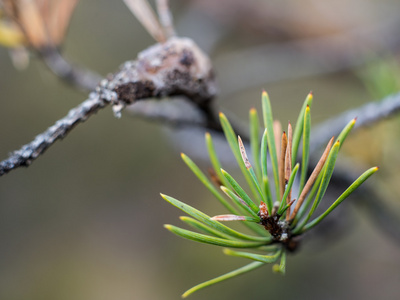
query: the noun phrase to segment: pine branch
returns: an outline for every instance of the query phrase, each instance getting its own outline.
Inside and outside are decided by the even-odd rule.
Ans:
[[[216,114],[212,105],[212,100],[216,93],[215,83],[210,61],[197,47],[190,39],[172,38],[164,44],[158,44],[140,53],[137,60],[126,62],[118,72],[101,81],[100,85],[89,96],[83,103],[69,112],[67,116],[58,121],[52,126],[20,149],[11,153],[8,159],[0,162],[0,176],[5,174],[21,166],[28,166],[58,140],[64,138],[75,126],[84,121],[109,104],[113,105],[113,109],[117,114],[127,105],[135,103],[140,100],[178,95],[185,96],[194,111],[201,116],[203,121],[187,119],[181,126],[196,125],[221,135],[222,130],[215,118]],[[322,124],[313,132],[314,142],[311,146],[311,160],[315,160],[316,152],[332,135],[336,135],[345,124],[351,119],[358,115],[357,127],[368,126],[378,121],[398,113],[400,106],[400,93],[388,97],[379,102],[373,102],[356,109],[348,111]],[[362,202],[367,209],[380,212],[376,216],[377,221],[385,231],[390,233],[394,237],[398,237],[398,232],[393,233],[397,218],[388,214],[389,210],[383,205],[379,206],[380,210],[375,209],[377,199]],[[346,186],[352,178],[346,178],[339,174],[333,174],[332,183],[340,186],[339,182],[345,181]],[[165,115],[164,121],[176,125],[180,117]],[[241,130],[240,134],[246,143],[248,140],[245,133]],[[234,130],[239,133],[238,122],[234,122]],[[69,77],[61,76],[64,80]],[[146,112],[142,114],[147,117]]]

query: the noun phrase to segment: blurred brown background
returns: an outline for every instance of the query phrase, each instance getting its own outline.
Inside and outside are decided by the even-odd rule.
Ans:
[[[167,232],[162,225],[166,223],[179,224],[179,211],[162,200],[158,192],[171,195],[211,214],[220,212],[221,208],[179,158],[179,146],[172,147],[161,125],[135,118],[125,113],[121,119],[114,118],[111,109],[105,109],[77,128],[62,142],[58,142],[30,167],[18,169],[0,179],[0,299],[17,300],[75,299],[79,300],[178,299],[187,288],[245,264],[245,260],[223,256],[220,249],[183,240]],[[290,42],[329,37],[398,19],[399,1],[350,0],[346,1],[241,1],[235,0],[213,1],[171,1],[178,33],[193,38],[208,52],[215,63],[220,89],[219,105],[247,120],[248,108],[260,106],[260,92],[263,87],[269,92],[276,117],[283,121],[294,120],[302,102],[310,89],[314,91],[313,125],[340,112],[377,99],[393,91],[391,82],[397,73],[397,45],[374,40],[380,37],[371,29],[367,51],[350,55],[346,63],[352,67],[326,72],[329,68],[320,64],[306,70],[302,56],[294,63]],[[190,299],[263,299],[267,298],[296,299],[400,299],[400,253],[398,244],[383,234],[353,206],[348,206],[354,219],[340,237],[325,244],[306,244],[300,253],[288,259],[286,277],[274,274],[268,266],[246,275],[194,294]],[[51,125],[71,108],[82,102],[87,95],[67,85],[50,73],[39,59],[32,57],[28,69],[21,71],[14,69],[6,48],[0,48],[0,152],[2,159]],[[136,57],[137,53],[155,43],[121,1],[80,1],[73,18],[64,47],[64,55],[72,61],[105,75],[116,70],[122,62]],[[344,150],[357,161],[368,166],[379,165],[382,169],[372,180],[385,189],[395,210],[399,210],[398,166],[399,124],[398,118],[354,134]],[[257,64],[250,63],[256,56],[246,50],[272,46],[259,56],[270,67],[257,68]],[[348,41],[338,41],[330,57],[337,58],[343,49],[357,49],[358,42],[352,47]],[[388,25],[386,42],[400,37],[398,27]],[[287,54],[280,59],[287,64],[278,64],[276,53]]]

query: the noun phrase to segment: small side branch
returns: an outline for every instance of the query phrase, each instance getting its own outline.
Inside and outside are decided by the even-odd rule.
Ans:
[[[159,98],[178,95],[184,96],[203,114],[206,121],[205,127],[218,127],[211,106],[211,101],[216,93],[214,77],[210,61],[190,39],[180,38],[172,38],[163,44],[157,44],[139,53],[137,60],[124,63],[118,72],[101,81],[95,92],[91,93],[86,101],[69,112],[67,116],[57,122],[43,133],[37,136],[32,142],[25,145],[19,150],[12,152],[8,158],[0,163],[0,176],[21,166],[28,166],[57,140],[64,137],[78,124],[82,122],[108,104],[113,104],[114,113],[118,116],[123,108],[127,105],[135,103],[140,100],[151,98]]]
[[[390,53],[396,53],[400,47],[400,37],[398,30],[400,23],[400,19],[396,16],[365,26],[328,36],[297,39],[285,42],[270,43],[263,45],[229,53],[225,53],[220,57],[216,57],[214,64],[218,69],[224,70],[226,75],[219,80],[220,85],[224,98],[243,90],[273,82],[303,78],[307,76],[318,76],[362,66],[378,56]],[[241,70],[241,76],[237,76],[236,70]],[[294,63],[297,67],[293,68]]]
[[[73,86],[85,91],[90,91],[94,90],[102,78],[97,74],[88,70],[78,67],[72,64],[65,59],[56,48],[45,48],[40,51],[41,57],[49,69],[57,76]]]
[[[108,104],[107,102],[102,99],[95,93],[91,93],[89,98],[77,107],[71,110],[70,111],[67,116],[57,121],[56,123],[41,134],[37,135],[33,141],[25,145],[19,150],[12,152],[8,158],[0,163],[0,177],[12,170],[22,166],[29,166],[37,157],[43,153],[56,141],[63,138],[78,124],[82,122]]]
[[[377,185],[367,181],[353,193],[357,197],[356,201],[349,201],[355,205],[359,211],[359,207],[366,212],[372,223],[377,225],[389,238],[399,244],[400,244],[400,215],[384,200],[389,198],[384,189],[380,189]],[[357,178],[357,174],[352,170],[343,166],[339,166],[335,171],[334,176],[332,178],[332,185],[337,192],[341,192],[351,183]],[[342,222],[335,220],[339,223]]]
[[[355,117],[357,117],[357,121],[354,128],[366,127],[384,119],[392,116],[396,114],[400,111],[400,92],[389,96],[378,102],[371,102],[365,105],[355,109],[349,110],[321,124],[315,129],[312,132],[314,143],[311,144],[310,149],[310,153],[315,153],[322,145],[326,144],[329,139],[329,137],[337,135],[346,125],[349,121]]]

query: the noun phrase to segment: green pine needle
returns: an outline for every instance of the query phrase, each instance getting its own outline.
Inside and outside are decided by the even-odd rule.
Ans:
[[[238,276],[247,273],[260,267],[264,265],[264,263],[258,262],[253,262],[240,268],[220,276],[197,285],[186,291],[182,296],[182,298],[185,298],[190,295],[199,290],[221,282]]]
[[[308,94],[301,109],[293,134],[290,126],[288,137],[288,142],[292,149],[276,149],[273,118],[270,100],[267,92],[262,92],[262,107],[264,131],[260,142],[258,116],[255,109],[250,109],[250,143],[253,160],[253,165],[249,162],[244,144],[235,132],[225,115],[220,112],[220,120],[226,139],[247,182],[252,194],[248,194],[229,173],[222,169],[209,132],[205,138],[208,152],[213,170],[212,174],[214,183],[210,180],[190,158],[182,154],[183,161],[214,196],[229,211],[212,217],[174,198],[161,194],[165,200],[189,215],[181,217],[182,221],[201,233],[166,224],[166,229],[179,236],[197,242],[232,248],[251,248],[259,253],[255,253],[223,249],[226,255],[244,258],[257,261],[236,270],[195,286],[184,293],[183,298],[201,289],[248,272],[268,263],[280,262],[273,265],[272,270],[285,275],[287,252],[295,250],[298,243],[297,239],[305,232],[316,226],[323,220],[357,188],[379,169],[375,167],[367,170],[321,215],[309,222],[325,194],[332,176],[339,150],[355,124],[356,119],[351,120],[340,133],[333,145],[334,137],[332,137],[315,168],[308,178],[310,150],[311,112],[310,108],[313,101],[312,93]],[[240,232],[220,223],[229,221],[241,221],[254,235]],[[298,201],[291,199],[291,190],[296,187],[295,178],[299,172],[300,177],[298,186],[299,194]],[[267,159],[270,158],[272,179],[268,176]],[[297,161],[300,143],[302,147],[301,166]],[[279,163],[282,170],[278,171],[278,150],[281,155]],[[292,214],[288,208],[295,203]],[[287,141],[283,135],[283,144]],[[282,198],[280,189],[284,189]],[[219,190],[215,183],[221,185]],[[220,190],[229,198],[224,197]]]
[[[224,176],[222,175],[221,170],[222,167],[219,160],[213,143],[211,134],[210,133],[206,133],[205,135],[205,139],[208,152],[213,169],[218,178],[221,182],[223,185],[228,186],[228,183]]]
[[[328,215],[340,204],[356,189],[364,182],[373,174],[380,168],[376,167],[373,167],[366,171],[356,180],[346,190],[326,211],[317,218],[312,221],[305,226],[302,231],[303,232],[304,232],[312,228],[318,224]]]
[[[230,212],[234,214],[238,214],[238,212],[220,193],[220,192],[215,186],[192,160],[187,156],[183,153],[181,153],[181,156],[183,160],[186,164],[191,170],[206,187],[220,202],[221,204],[227,208]]]
[[[270,189],[268,174],[267,161],[268,161],[267,154],[268,145],[267,138],[267,129],[265,129],[262,137],[261,146],[261,164],[263,183],[264,193],[267,199],[266,203],[269,213],[273,212],[272,211],[273,203],[272,195]]]
[[[278,210],[278,215],[282,215],[283,213],[287,208],[288,207],[285,207],[287,196],[288,198],[289,193],[292,188],[296,174],[297,174],[299,168],[299,164],[296,164],[296,165],[292,171],[292,172],[285,190],[283,197],[282,197],[280,206]]]
[[[273,119],[272,110],[269,97],[267,93],[263,90],[262,97],[262,107],[263,113],[264,125],[267,131],[267,141],[271,160],[274,180],[277,200],[278,202],[279,188],[278,162],[277,156],[274,131],[273,126]]]
[[[339,135],[336,141],[340,141],[340,147],[342,146],[345,140],[350,132],[354,126],[355,124],[357,119],[355,118],[354,118],[346,125]]]
[[[241,248],[255,248],[261,246],[266,243],[261,241],[256,242],[242,241],[231,239],[226,239],[215,237],[210,236],[198,233],[177,227],[172,225],[167,224],[163,226],[173,233],[184,238],[198,242],[210,244],[224,247]]]
[[[299,145],[300,145],[300,141],[302,136],[304,120],[305,111],[307,107],[307,106],[311,108],[311,107],[313,100],[313,95],[311,91],[307,96],[300,111],[296,124],[293,135],[292,154],[292,167],[294,167],[297,158]]]
[[[303,129],[303,140],[302,161],[302,167],[300,179],[299,190],[301,192],[305,185],[308,168],[309,154],[310,139],[311,123],[311,119],[310,108],[308,105],[305,110]]]
[[[276,273],[282,273],[280,274],[285,275],[286,269],[286,252],[282,252],[280,264],[279,265],[277,264],[273,265],[273,271]]]
[[[243,215],[247,213],[254,217],[258,217],[258,215],[245,203],[243,199],[242,199],[236,194],[228,188],[223,186],[221,186],[221,190],[236,204]],[[269,235],[267,231],[257,224],[246,222],[243,224],[248,227],[255,232],[262,236]]]
[[[235,191],[246,203],[252,210],[255,214],[257,214],[259,210],[258,206],[255,204],[247,194],[236,181],[229,173],[222,169],[221,170],[222,174],[223,174],[229,183]]]
[[[246,258],[257,261],[265,263],[270,263],[274,262],[278,259],[282,252],[282,250],[280,249],[276,251],[276,253],[269,255],[263,255],[251,253],[247,252],[235,251],[228,249],[224,249],[224,254],[239,257]]]
[[[330,181],[334,168],[336,161],[337,155],[340,148],[340,141],[337,141],[332,148],[327,159],[326,164],[324,168],[324,171],[320,185],[312,207],[307,216],[293,231],[294,234],[297,234],[302,231],[303,228],[311,217],[314,212],[318,206],[325,193]]]
[[[181,216],[180,219],[187,224],[193,228],[197,229],[207,234],[213,235],[220,238],[227,239],[231,239],[231,236],[230,236],[212,228],[211,227],[206,225],[199,221],[190,217],[185,216]]]
[[[220,113],[220,120],[224,133],[229,145],[244,176],[250,188],[252,193],[257,200],[260,201],[258,193],[256,188],[249,174],[248,174],[246,166],[245,166],[240,152],[236,134],[235,133],[230,123],[226,117],[223,113]]]
[[[259,181],[261,182],[262,180],[261,168],[260,159],[260,144],[259,123],[259,118],[257,112],[255,108],[252,108],[249,113],[250,125],[250,142],[254,165],[255,172]]]
[[[228,188],[223,186],[221,186],[221,190],[240,208],[242,212],[244,212],[243,211],[248,213],[254,217],[256,217],[258,216],[256,212],[250,208],[250,206],[241,198],[235,193]]]
[[[194,208],[172,197],[165,195],[161,194],[162,197],[168,202],[186,213],[196,219],[202,222],[216,230],[229,235],[235,238],[246,240],[268,242],[271,240],[267,237],[260,237],[252,236],[245,234],[239,232],[228,227],[224,225],[219,222],[212,220],[209,216]]]

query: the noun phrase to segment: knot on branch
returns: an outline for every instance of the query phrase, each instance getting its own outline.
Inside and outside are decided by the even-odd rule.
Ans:
[[[174,37],[162,44],[157,44],[139,53],[137,60],[124,63],[118,72],[110,76],[109,80],[104,80],[98,88],[102,93],[104,89],[116,93],[117,100],[113,99],[106,99],[118,105],[126,105],[131,104],[139,100],[153,97],[158,98],[167,96],[182,95],[186,96],[189,100],[202,107],[208,106],[210,102],[216,94],[216,87],[213,70],[209,59],[198,47],[191,39]]]

